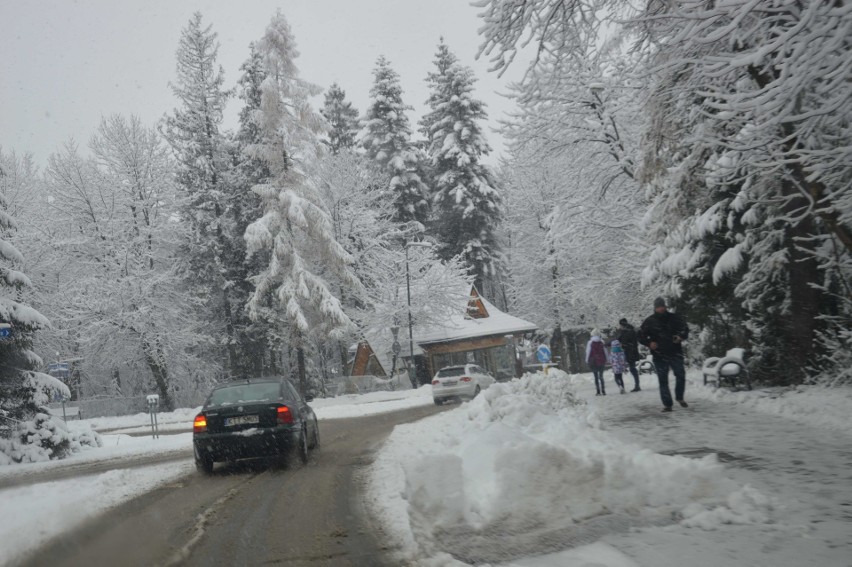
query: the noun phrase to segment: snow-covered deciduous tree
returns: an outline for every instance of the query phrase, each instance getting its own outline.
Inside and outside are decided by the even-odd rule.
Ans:
[[[479,124],[486,119],[485,104],[473,97],[474,76],[472,70],[452,61],[453,57],[443,43],[439,46],[435,61],[436,70],[429,74],[427,81],[430,85],[429,110],[422,122],[424,130],[428,129],[427,148],[431,169],[435,226],[441,249],[441,256],[446,260],[459,255],[470,268],[478,288],[482,289],[483,282],[493,275],[497,244],[494,232],[500,220],[500,198],[495,177],[487,166],[481,163],[481,158],[491,151]]]
[[[329,88],[325,95],[324,107],[320,112],[328,122],[330,128],[327,135],[328,139],[325,143],[333,154],[337,154],[344,150],[354,148],[357,143],[357,136],[361,126],[357,109],[353,107],[352,103],[346,100],[345,91],[335,82]]]
[[[248,305],[254,316],[261,316],[269,297],[277,308],[283,310],[290,334],[290,345],[296,350],[298,378],[303,392],[307,387],[305,359],[306,337],[313,331],[323,331],[332,341],[341,338],[353,325],[322,274],[331,272],[341,283],[358,291],[360,283],[351,268],[352,258],[334,238],[332,223],[308,174],[310,165],[322,155],[323,147],[318,137],[327,127],[325,121],[310,105],[310,97],[318,95],[321,89],[300,78],[294,61],[298,54],[290,26],[279,11],[272,19],[257,47],[264,66],[265,78],[261,86],[261,106],[251,116],[260,134],[258,143],[247,146],[246,154],[264,162],[270,173],[269,180],[256,184],[254,190],[264,202],[264,215],[247,228],[246,239],[250,255],[264,249],[270,252],[269,264],[251,279],[257,287]]]
[[[175,401],[196,404],[210,383],[219,376],[200,353],[201,330],[193,314],[197,312],[178,272],[177,250],[186,237],[186,225],[180,221],[173,161],[155,129],[144,127],[138,119],[115,116],[104,119],[90,144],[92,159],[83,159],[72,144],[50,158],[46,173],[52,222],[59,226],[50,243],[57,255],[44,266],[55,275],[47,279],[56,326],[72,334],[86,365],[106,380],[117,370],[141,375],[138,393],[150,392],[151,387],[160,394],[163,406],[172,407]]]
[[[601,197],[596,190],[607,176],[600,162],[607,161],[586,145],[555,155],[542,151],[540,145],[528,140],[524,143],[513,141],[510,157],[505,161],[502,176],[506,206],[506,218],[501,230],[506,262],[504,278],[511,311],[538,323],[545,330],[583,326],[612,327],[622,315],[634,320],[646,310],[649,297],[639,289],[644,249],[640,239],[640,227],[636,213],[640,196],[635,185],[626,179],[610,185],[606,197]]]
[[[429,204],[427,200],[427,189],[420,176],[420,166],[417,160],[418,155],[411,142],[411,130],[406,112],[412,108],[403,103],[399,75],[392,69],[388,60],[383,56],[378,59],[374,72],[374,83],[370,92],[371,104],[366,117],[366,130],[361,141],[368,157],[388,179],[387,191],[395,207],[394,220],[401,223],[413,221],[425,224],[429,211]]]

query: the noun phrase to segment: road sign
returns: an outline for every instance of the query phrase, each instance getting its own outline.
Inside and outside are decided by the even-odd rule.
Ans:
[[[537,359],[540,363],[546,363],[550,362],[551,358],[551,350],[545,345],[540,345],[536,351],[536,355]]]
[[[47,369],[49,374],[54,377],[58,378],[67,379],[70,377],[70,363],[50,363]]]
[[[392,345],[392,350],[393,354],[398,355],[400,354],[401,350],[401,346],[399,342],[398,341],[394,341]]]
[[[12,336],[13,332],[11,324],[7,323],[0,323],[0,341],[6,340],[10,340]]]

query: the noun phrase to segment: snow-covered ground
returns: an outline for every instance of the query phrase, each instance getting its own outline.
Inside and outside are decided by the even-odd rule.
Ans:
[[[319,419],[334,419],[358,417],[395,411],[432,404],[431,386],[427,385],[415,390],[407,389],[396,391],[385,391],[354,395],[346,395],[333,398],[317,398],[309,404],[315,411]],[[150,416],[147,412],[124,416],[104,417],[68,421],[68,425],[74,432],[88,429],[118,434],[142,434],[151,432]],[[191,430],[193,418],[200,412],[201,407],[181,408],[171,412],[162,412],[158,414],[158,425],[161,432],[186,431]]]
[[[320,420],[358,417],[396,411],[433,404],[431,384],[415,389],[407,389],[395,391],[383,391],[364,394],[339,396],[335,398],[317,398],[309,404],[314,410]]]
[[[172,463],[129,469],[119,469],[100,474],[79,477],[53,482],[42,483],[0,491],[0,500],[4,512],[0,516],[0,565],[10,564],[55,536],[114,506],[182,477],[195,469],[191,461],[181,461]]]
[[[852,437],[839,426],[852,409],[852,397],[847,390],[777,389],[744,393],[717,392],[692,383],[686,391],[691,407],[663,415],[654,377],[643,376],[644,392],[595,398],[591,376],[551,373],[492,387],[475,400],[451,412],[397,428],[379,454],[370,474],[369,491],[371,503],[404,561],[426,565],[477,564],[530,566],[585,565],[620,567],[639,565],[849,565],[852,553]]]

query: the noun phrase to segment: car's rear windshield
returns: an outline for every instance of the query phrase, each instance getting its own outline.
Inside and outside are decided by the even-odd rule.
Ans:
[[[462,376],[465,372],[465,367],[448,367],[440,370],[436,376],[440,378]]]
[[[208,406],[225,406],[233,404],[254,402],[271,401],[278,399],[280,395],[280,384],[272,382],[264,383],[242,384],[219,388],[213,391],[208,402]]]

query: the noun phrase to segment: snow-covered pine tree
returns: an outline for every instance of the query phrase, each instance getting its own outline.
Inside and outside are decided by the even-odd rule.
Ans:
[[[474,76],[472,70],[458,63],[450,63],[452,58],[443,42],[439,47],[435,62],[438,70],[428,76],[431,92],[428,102],[430,109],[422,121],[423,128],[428,128],[427,149],[431,167],[435,226],[440,244],[440,254],[445,260],[460,254],[470,269],[480,290],[488,277],[492,275],[497,251],[495,231],[500,219],[500,197],[493,172],[479,160],[490,152],[490,148],[482,133],[480,122],[487,118],[484,104],[473,97]]]
[[[181,214],[189,226],[189,240],[182,246],[187,282],[195,295],[203,300],[201,312],[209,327],[206,332],[225,347],[214,355],[230,375],[239,376],[243,373],[238,363],[238,347],[235,328],[246,318],[241,311],[247,297],[235,293],[245,252],[242,232],[236,232],[233,216],[233,185],[229,174],[230,163],[226,138],[220,131],[224,108],[230,93],[223,89],[224,78],[222,68],[217,63],[218,47],[217,34],[208,26],[203,26],[201,13],[196,12],[182,31],[177,54],[177,78],[171,89],[182,105],[164,120],[164,135],[171,146],[179,164],[177,178],[185,196]]]
[[[0,149],[0,424],[0,465],[13,461],[28,461],[62,457],[68,451],[73,438],[60,424],[54,423],[50,416],[39,412],[55,392],[70,397],[70,393],[65,385],[49,376],[34,371],[42,362],[32,349],[33,333],[49,326],[49,320],[25,302],[25,292],[32,287],[31,281],[19,268],[24,259],[12,240],[18,225],[8,211],[8,194],[17,186],[6,172],[17,170],[19,162],[14,154],[6,155]]]
[[[265,78],[261,86],[260,110],[252,113],[252,119],[259,130],[259,142],[245,148],[249,155],[265,163],[271,173],[268,181],[259,183],[253,188],[264,202],[264,216],[247,227],[246,236],[249,253],[270,250],[270,261],[263,271],[252,278],[256,288],[248,304],[253,316],[258,317],[271,295],[278,308],[284,310],[290,333],[290,346],[296,350],[299,383],[303,393],[307,386],[305,362],[306,337],[312,332],[322,333],[330,340],[336,340],[353,325],[321,274],[330,273],[357,292],[361,286],[351,267],[352,258],[335,239],[330,219],[307,173],[308,165],[324,152],[319,136],[327,127],[323,118],[310,106],[309,98],[320,93],[320,88],[300,78],[295,62],[298,53],[290,27],[280,10],[272,19],[257,47],[264,66]]]
[[[341,150],[353,148],[357,142],[357,136],[361,126],[358,112],[346,98],[345,91],[335,82],[325,94],[324,107],[320,112],[330,125],[330,129],[327,135],[329,140],[324,141],[330,150],[332,154],[338,154]]]
[[[398,222],[416,221],[422,224],[426,222],[429,210],[426,188],[418,172],[417,153],[410,142],[411,130],[406,112],[412,108],[403,103],[399,75],[392,69],[388,60],[382,55],[377,61],[374,71],[374,83],[370,93],[372,102],[366,116],[366,131],[361,142],[369,159],[373,162],[376,168],[389,178],[388,192],[395,205],[394,220]]]
[[[427,74],[426,82],[430,89],[429,97],[426,102],[429,109],[434,110],[440,103],[440,98],[441,94],[444,90],[443,86],[450,67],[459,62],[457,57],[450,51],[442,36],[439,41],[438,48],[433,61],[435,69]],[[419,130],[426,141],[426,147],[428,148],[431,137],[431,128],[436,116],[431,112],[423,116],[419,122]]]

